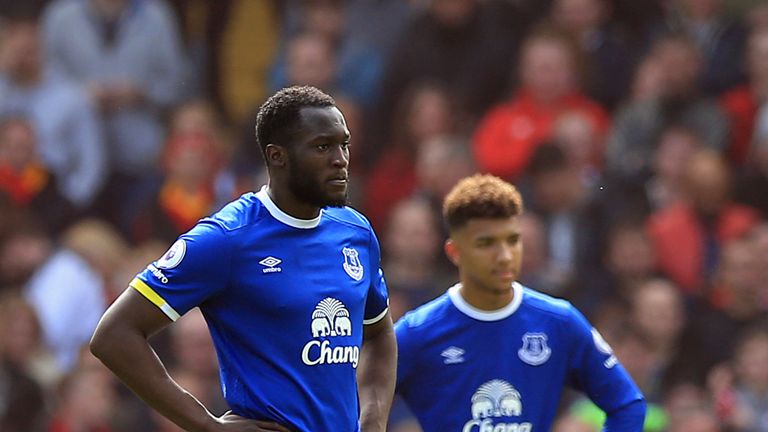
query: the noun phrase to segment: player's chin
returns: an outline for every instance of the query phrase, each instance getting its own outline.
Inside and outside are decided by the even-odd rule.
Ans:
[[[325,198],[326,206],[333,207],[342,207],[348,204],[348,200],[346,186],[343,191],[339,190],[335,191],[327,191]]]
[[[494,279],[493,286],[496,291],[501,292],[505,292],[510,290],[514,281],[514,277],[508,277],[497,277]]]

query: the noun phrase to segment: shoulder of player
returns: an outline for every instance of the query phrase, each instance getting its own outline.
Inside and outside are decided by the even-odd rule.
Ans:
[[[267,212],[265,208],[262,212],[263,205],[255,193],[245,193],[237,199],[227,204],[217,212],[210,216],[201,220],[201,222],[205,222],[219,226],[225,232],[233,232],[258,223]]]
[[[367,231],[371,231],[372,227],[366,217],[352,207],[345,206],[343,207],[328,207],[323,209],[323,216],[332,221]]]
[[[571,320],[574,314],[575,308],[569,301],[553,297],[523,286],[523,300],[522,305],[527,309],[559,318],[565,320]]]
[[[429,328],[434,325],[440,325],[441,320],[450,309],[451,301],[446,293],[408,312],[398,321],[397,325],[410,331],[422,331]]]

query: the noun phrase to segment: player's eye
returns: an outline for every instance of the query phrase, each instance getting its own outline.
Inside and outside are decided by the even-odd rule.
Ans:
[[[481,238],[476,240],[475,244],[477,247],[484,248],[491,246],[493,243],[492,239],[486,238]]]
[[[326,151],[329,149],[329,145],[324,143],[320,144],[318,144],[316,145],[316,149],[320,151]]]

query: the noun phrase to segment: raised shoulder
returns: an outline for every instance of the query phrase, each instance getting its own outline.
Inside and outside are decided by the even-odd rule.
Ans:
[[[203,219],[201,222],[206,222],[218,225],[225,231],[236,231],[245,227],[253,225],[257,223],[267,214],[268,214],[262,203],[254,193],[246,193],[238,199],[227,204],[220,210],[209,217]]]
[[[397,325],[405,327],[409,329],[417,330],[429,328],[432,325],[440,325],[442,319],[448,312],[452,306],[451,300],[447,294],[444,294],[430,301],[407,313],[400,319]]]
[[[524,287],[523,290],[523,306],[534,309],[552,316],[558,317],[564,320],[569,320],[573,319],[575,308],[569,301],[563,299],[559,299],[537,291]]]
[[[350,207],[345,206],[343,207],[328,207],[323,209],[324,216],[337,222],[367,231],[373,231],[370,223],[365,216],[356,210]]]

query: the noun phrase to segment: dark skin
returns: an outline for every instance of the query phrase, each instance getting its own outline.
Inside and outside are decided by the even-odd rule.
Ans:
[[[90,345],[91,351],[129,387],[149,405],[185,430],[195,432],[231,432],[292,431],[288,426],[267,421],[248,419],[229,412],[218,418],[212,414],[195,398],[174,382],[148,342],[148,338],[170,324],[171,320],[158,308],[137,291],[129,288],[109,308],[99,323]],[[346,196],[349,134],[342,113],[335,107],[301,108],[301,126],[287,145],[269,144],[265,153],[270,177],[269,194],[281,210],[297,218],[310,219],[320,215],[320,206],[308,202],[291,182],[298,171],[311,185],[313,194],[326,202],[342,202]],[[361,428],[366,432],[384,432],[394,391],[397,348],[391,317],[388,313],[382,320],[364,327],[364,338],[359,365],[357,370]]]

